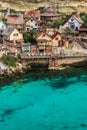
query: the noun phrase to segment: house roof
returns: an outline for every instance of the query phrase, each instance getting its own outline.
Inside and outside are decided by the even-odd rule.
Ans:
[[[12,24],[16,25],[19,24],[17,25],[23,24],[23,14],[11,14],[7,16],[7,24]]]
[[[83,39],[76,38],[74,39],[76,43],[77,42],[83,49],[87,49],[87,40],[85,41],[81,40]]]
[[[37,41],[40,40],[38,41],[42,40],[40,41],[44,40],[42,41],[48,41],[52,39],[53,38],[46,33],[42,32],[42,34],[41,32],[37,38]]]
[[[26,11],[24,14],[24,18],[32,18],[30,17],[35,18],[40,18],[40,11],[38,10],[34,11]]]
[[[73,15],[73,16],[79,23],[83,23],[82,18],[81,20],[80,15],[76,14],[78,15]]]
[[[2,35],[9,36],[15,29],[15,27],[10,27],[6,28],[3,32]]]
[[[83,24],[83,22],[81,18],[80,19],[80,15],[76,14],[72,14],[64,23],[63,25],[65,25],[66,24],[68,20],[70,20],[71,17],[74,17],[76,20],[77,21],[81,24]]]
[[[53,40],[57,35],[58,35],[62,36],[61,35],[58,31],[56,32],[51,36]]]

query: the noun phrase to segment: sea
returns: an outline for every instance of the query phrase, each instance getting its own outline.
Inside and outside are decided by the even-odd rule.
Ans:
[[[25,74],[20,76],[14,77],[14,81],[12,78],[5,80],[7,79],[0,80],[1,81],[0,86],[0,130],[87,130],[87,68],[85,67],[80,68],[76,67],[77,68],[69,68],[65,70],[58,70],[48,71],[50,70],[37,69],[30,71],[29,71]]]

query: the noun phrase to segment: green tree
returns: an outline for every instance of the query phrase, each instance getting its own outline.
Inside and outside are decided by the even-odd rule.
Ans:
[[[83,21],[83,25],[82,26],[83,28],[87,28],[87,14],[83,12],[84,13],[80,13],[80,16]]]
[[[24,41],[25,43],[29,42],[29,34],[26,32],[25,31],[23,35]]]
[[[24,42],[27,43],[27,42],[34,43],[36,42],[35,35],[36,37],[37,32],[33,30],[29,30],[28,32],[24,32],[23,36],[24,38]]]

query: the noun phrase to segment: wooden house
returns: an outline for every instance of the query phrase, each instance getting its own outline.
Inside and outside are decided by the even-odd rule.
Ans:
[[[64,28],[69,28],[73,31],[78,31],[83,23],[83,22],[78,14],[72,14],[68,20],[64,23],[63,28],[66,29]]]
[[[14,27],[9,27],[7,28],[3,31],[2,36],[5,41],[13,42],[16,43],[16,42],[21,43],[23,42],[23,35]]]
[[[10,26],[16,27],[19,31],[23,31],[24,27],[24,25],[23,14],[9,14],[8,16],[7,14],[7,19],[6,24]]]
[[[58,19],[61,18],[61,14],[56,13],[55,8],[54,6],[50,6],[46,8],[45,11],[41,16],[41,21],[42,21],[47,25],[48,25],[53,21]]]
[[[31,18],[26,22],[25,26],[26,30],[25,28],[26,31],[31,30],[38,30],[39,26],[38,25],[38,21],[33,18]]]
[[[37,43],[39,51],[39,53],[43,54],[47,53],[45,54],[51,54],[52,49],[51,46],[51,42],[52,38],[47,34],[45,33],[41,33],[37,38]]]
[[[52,54],[57,54],[64,53],[65,49],[69,47],[69,41],[65,38],[58,32],[54,32],[56,33],[52,36],[52,42],[51,40],[52,48]]]

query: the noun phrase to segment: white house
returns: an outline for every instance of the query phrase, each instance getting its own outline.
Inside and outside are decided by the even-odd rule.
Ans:
[[[26,23],[25,27],[27,32],[28,29],[29,30],[38,30],[38,23],[34,18],[30,18]]]
[[[83,23],[83,22],[80,17],[80,16],[76,14],[77,15],[71,15],[71,17],[64,23],[63,28],[63,29],[68,28],[69,28],[74,31],[78,31]]]

